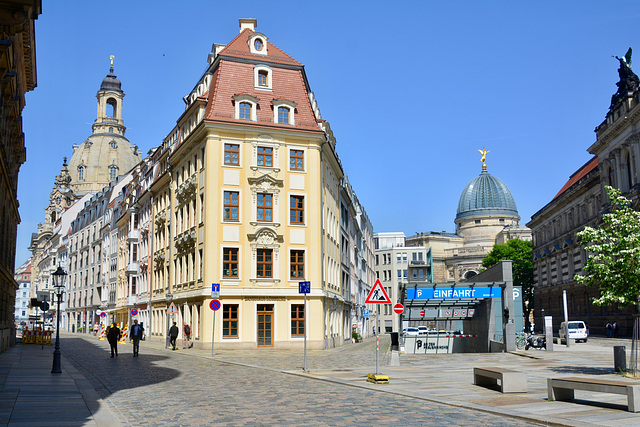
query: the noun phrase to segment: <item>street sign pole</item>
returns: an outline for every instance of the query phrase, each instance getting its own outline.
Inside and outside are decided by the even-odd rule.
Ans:
[[[215,325],[216,311],[218,310],[214,310],[213,313],[213,320],[212,339],[212,350],[211,354],[213,358],[214,352],[214,347],[215,329]]]
[[[304,372],[307,372],[307,295],[305,292],[304,297]]]
[[[379,373],[379,338],[380,332],[379,325],[380,308],[380,304],[377,304],[376,325],[376,375],[380,374]]]
[[[307,294],[310,293],[310,281],[303,281],[299,283],[299,294],[303,294],[304,304],[304,321],[303,325],[304,333],[304,363],[303,372],[307,372],[307,324],[308,326],[307,317]]]

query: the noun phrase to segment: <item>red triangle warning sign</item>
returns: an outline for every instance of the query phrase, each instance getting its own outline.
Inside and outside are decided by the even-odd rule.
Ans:
[[[390,304],[392,303],[388,295],[382,286],[380,280],[378,279],[368,295],[366,299],[365,303],[372,304]]]

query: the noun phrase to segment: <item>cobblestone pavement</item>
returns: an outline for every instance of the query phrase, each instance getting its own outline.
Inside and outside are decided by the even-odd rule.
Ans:
[[[382,425],[497,426],[540,425],[513,418],[444,405],[415,398],[355,387],[292,374],[284,371],[302,371],[305,356],[301,351],[257,350],[216,352],[212,359],[210,349],[167,350],[159,338],[152,337],[152,342],[141,342],[140,357],[133,358],[131,344],[121,344],[119,357],[110,359],[107,343],[88,336],[65,334],[62,347],[64,363],[70,363],[89,379],[101,397],[125,425]],[[371,365],[371,373],[375,370],[375,339],[324,351],[308,351],[307,367],[310,371],[324,369],[340,370]],[[380,364],[388,346],[388,337],[382,337]]]

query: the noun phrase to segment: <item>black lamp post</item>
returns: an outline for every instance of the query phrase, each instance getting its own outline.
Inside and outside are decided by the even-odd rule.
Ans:
[[[53,274],[54,287],[57,298],[56,325],[56,339],[54,353],[53,365],[51,373],[62,373],[61,368],[61,356],[59,338],[60,314],[60,303],[64,293],[64,279],[67,274],[59,265],[57,269]]]

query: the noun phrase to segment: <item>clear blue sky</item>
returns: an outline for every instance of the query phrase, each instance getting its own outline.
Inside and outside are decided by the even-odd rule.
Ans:
[[[312,2],[130,1],[43,1],[43,13],[36,22],[37,88],[29,94],[23,116],[28,160],[21,168],[19,182],[20,215],[16,267],[28,259],[30,236],[44,219],[44,209],[64,156],[71,157],[73,143],[81,143],[90,135],[97,108],[96,92],[109,69],[109,55],[115,55],[115,71],[126,94],[123,110],[128,139],[144,152],[162,142],[185,107],[181,98],[191,90],[206,67],[206,59],[213,43],[227,44],[239,33],[238,18],[255,18],[269,41],[303,63],[324,119],[329,120],[338,142],[337,149],[345,170],[376,231],[403,231],[408,235],[421,231],[455,231],[454,220],[462,188],[482,170],[478,150],[486,146],[488,171],[505,182],[514,195],[523,224],[552,199],[572,173],[592,157],[586,150],[595,140],[594,128],[603,121],[616,87],[618,62],[611,55],[623,56],[631,45],[640,71],[640,2],[634,1],[341,1]]]

